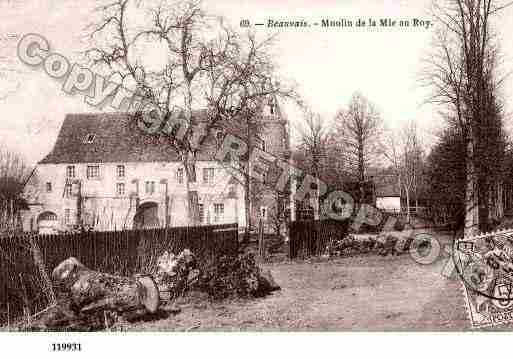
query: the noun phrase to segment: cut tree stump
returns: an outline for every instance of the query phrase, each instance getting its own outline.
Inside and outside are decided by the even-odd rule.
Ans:
[[[38,326],[47,329],[72,329],[76,328],[80,330],[105,328],[112,324],[107,322],[107,318],[120,316],[134,320],[140,317],[157,312],[160,304],[159,292],[156,284],[150,276],[123,277],[94,271],[88,268],[75,258],[71,257],[60,263],[52,273],[52,278],[57,288],[59,300],[54,310],[43,316]]]
[[[91,270],[86,267],[75,258],[71,257],[59,264],[54,270],[51,278],[69,293],[73,302],[81,311],[86,313],[91,311],[104,310],[110,310],[120,312],[144,309],[149,313],[156,313],[160,302],[159,292],[156,284],[150,276],[137,276],[133,278],[112,275]]]

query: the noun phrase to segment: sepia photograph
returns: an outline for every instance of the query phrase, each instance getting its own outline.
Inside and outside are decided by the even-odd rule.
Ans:
[[[237,341],[241,332],[265,334],[266,340],[293,343],[290,333],[319,335],[324,340],[334,333],[344,342],[355,332],[374,336],[355,339],[361,347],[387,340],[389,333],[424,333],[419,344],[432,337],[454,342],[454,333],[488,333],[487,339],[500,338],[513,329],[513,106],[513,0],[287,0],[0,0],[0,344],[23,333],[24,343],[34,338],[45,340],[41,352],[87,353],[86,337],[119,338],[143,347],[146,335],[163,341],[180,338],[209,352],[194,333],[210,333],[212,343],[223,335],[226,345]],[[268,356],[284,356],[251,335],[236,345],[268,348]],[[379,344],[374,355],[383,355]]]

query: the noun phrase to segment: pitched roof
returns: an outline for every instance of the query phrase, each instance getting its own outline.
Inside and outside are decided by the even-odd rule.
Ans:
[[[51,152],[38,163],[44,164],[69,163],[96,163],[119,162],[138,162],[179,161],[180,157],[171,144],[168,136],[163,135],[147,134],[138,127],[137,120],[133,115],[126,113],[84,113],[82,114],[70,114],[66,115],[55,144]],[[200,160],[213,160],[216,148],[215,140],[211,135],[205,142],[196,159]],[[89,143],[86,138],[90,135],[94,135],[94,140]],[[197,117],[205,116],[205,111],[195,113]]]

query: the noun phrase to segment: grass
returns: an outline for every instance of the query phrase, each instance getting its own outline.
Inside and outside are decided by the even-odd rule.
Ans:
[[[202,299],[189,299],[181,303],[182,312],[163,320],[136,324],[129,330],[175,330],[263,331],[330,330],[335,331],[422,330],[437,331],[471,330],[465,309],[461,285],[457,278],[446,278],[441,273],[448,258],[442,258],[430,266],[417,264],[408,255],[383,257],[373,255],[323,260],[319,259],[307,261],[286,261],[262,264],[269,269],[283,289],[263,299],[226,301],[215,303]]]

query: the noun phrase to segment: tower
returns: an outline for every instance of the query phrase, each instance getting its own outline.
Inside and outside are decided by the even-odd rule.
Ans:
[[[275,96],[270,96],[267,101],[266,105],[258,122],[260,127],[258,136],[261,144],[261,149],[282,161],[288,162],[291,154],[290,149],[289,123]],[[288,187],[283,191],[278,191],[274,185],[280,175],[282,170],[276,168],[276,171],[271,170],[269,175],[272,179],[269,185],[259,185],[257,190],[258,194],[252,204],[252,223],[257,224],[261,219],[264,224],[264,230],[269,233],[276,233],[280,231],[286,219],[286,211],[288,200]]]
[[[260,136],[263,142],[263,146],[265,151],[282,160],[287,160],[290,156],[290,143],[289,126],[287,118],[281,109],[276,97],[273,96],[268,98],[267,106],[265,106],[260,122],[262,126]]]

